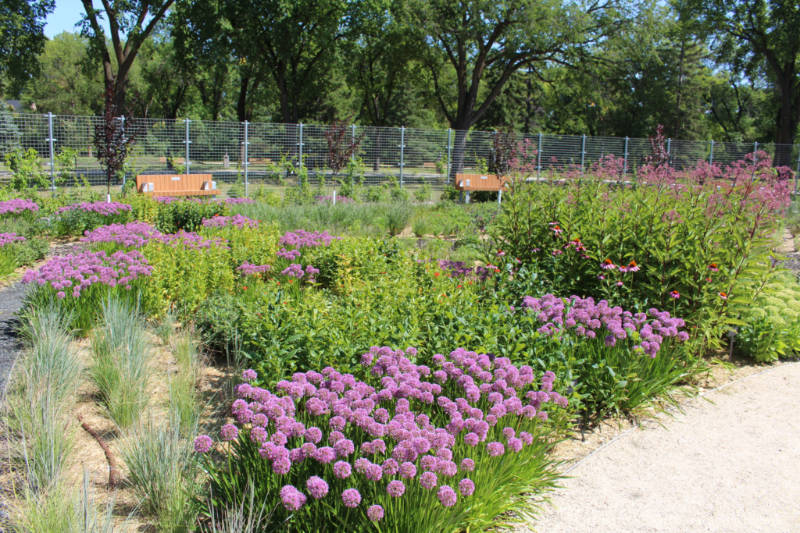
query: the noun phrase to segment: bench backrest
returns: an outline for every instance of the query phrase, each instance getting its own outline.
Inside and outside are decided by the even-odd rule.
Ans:
[[[464,191],[499,191],[505,188],[508,177],[499,177],[494,174],[476,174],[456,173],[455,185],[456,189]]]
[[[200,191],[206,181],[210,183],[213,179],[212,174],[166,174],[164,175],[137,175],[136,179],[137,191],[142,191],[142,188],[145,183],[153,183],[153,192],[158,193],[165,193],[183,191]]]

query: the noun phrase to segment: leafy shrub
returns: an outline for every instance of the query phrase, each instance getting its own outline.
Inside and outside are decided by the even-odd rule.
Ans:
[[[192,232],[199,230],[203,220],[227,214],[227,204],[223,202],[205,202],[190,200],[184,200],[167,203],[161,203],[158,209],[155,222],[156,229],[163,233],[175,233],[181,230]]]
[[[732,302],[731,313],[742,321],[734,341],[737,351],[760,362],[772,362],[800,351],[800,285],[795,278],[785,271],[770,280],[757,295],[752,304]]]
[[[527,501],[523,493],[550,487],[556,475],[546,454],[556,430],[563,422],[567,400],[552,389],[556,375],[546,371],[538,381],[531,366],[513,366],[509,360],[458,349],[446,357],[437,354],[431,367],[413,363],[417,351],[374,347],[360,358],[367,377],[364,382],[330,368],[295,374],[292,380],[277,383],[278,394],[244,383],[237,390],[239,398],[231,406],[238,423],[222,426],[219,436],[231,446],[222,461],[208,463],[212,493],[223,505],[242,502],[249,486],[254,486],[257,500],[275,502],[267,530],[291,529],[369,531],[375,528],[403,531],[452,531],[490,527],[495,517]],[[207,453],[214,442],[203,434],[194,441],[198,453]],[[247,370],[243,377],[254,381],[256,372]]]
[[[81,235],[85,232],[106,224],[121,223],[129,221],[131,217],[131,205],[114,202],[83,202],[81,203],[68,205],[58,208],[53,216],[53,227],[56,235]]]
[[[38,152],[32,148],[25,150],[18,148],[5,154],[5,161],[12,173],[11,179],[8,186],[15,191],[21,191],[30,188],[37,188],[41,189],[49,187],[49,180],[47,174],[41,170],[41,164]]]

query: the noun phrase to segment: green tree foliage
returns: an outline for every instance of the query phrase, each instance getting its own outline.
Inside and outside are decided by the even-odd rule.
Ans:
[[[46,15],[54,9],[54,0],[4,0],[0,4],[0,92],[7,88],[13,93],[17,92],[21,87],[38,69],[37,56],[43,48],[45,41],[43,30]]]
[[[42,68],[34,81],[26,86],[23,97],[26,102],[34,103],[38,111],[66,115],[96,115],[102,113],[103,88],[102,75],[98,71],[85,72],[84,67],[88,59],[88,40],[74,33],[64,32],[46,42],[43,53],[38,57]]]
[[[720,63],[729,65],[732,70],[743,70],[745,75],[754,79],[763,78],[772,92],[775,112],[772,139],[777,143],[790,144],[794,142],[800,120],[800,30],[800,3],[780,0],[692,0],[693,11],[702,17],[719,39],[716,49]],[[790,163],[791,149],[776,149],[775,161],[778,165]]]

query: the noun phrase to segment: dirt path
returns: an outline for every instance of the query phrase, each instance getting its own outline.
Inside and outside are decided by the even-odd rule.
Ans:
[[[538,521],[519,531],[560,532],[771,532],[800,532],[800,448],[800,363],[795,362],[769,367],[690,401],[684,405],[684,412],[673,416],[663,415],[643,424],[642,428],[625,431],[575,464],[566,467],[571,477],[562,482],[563,488],[555,492]]]

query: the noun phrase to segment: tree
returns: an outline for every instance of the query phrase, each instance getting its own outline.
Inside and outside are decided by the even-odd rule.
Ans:
[[[101,0],[102,9],[94,9],[94,0],[81,0],[85,10],[82,33],[90,40],[93,57],[101,61],[106,92],[111,89],[112,98],[110,102],[116,110],[124,111],[126,102],[126,91],[132,66],[142,46],[159,23],[163,20],[174,0]],[[102,16],[108,20],[110,34],[110,51],[107,37],[100,22]]]
[[[41,67],[38,74],[24,89],[23,97],[26,102],[35,103],[38,111],[66,115],[96,115],[102,113],[103,88],[101,75],[98,71],[86,72],[84,67],[88,57],[88,40],[74,33],[64,32],[47,41],[39,60]]]
[[[708,23],[710,28],[719,38],[715,48],[720,62],[726,63],[736,70],[743,70],[748,77],[755,78],[762,76],[773,91],[776,110],[773,133],[774,142],[784,146],[776,147],[774,165],[786,165],[791,163],[791,151],[800,121],[800,30],[800,3],[781,0],[693,0],[692,7]]]
[[[10,88],[11,92],[15,93],[19,91],[26,81],[37,72],[38,68],[37,56],[43,48],[46,40],[43,31],[46,15],[54,9],[55,0],[3,0],[0,4],[0,92]]]
[[[107,181],[107,198],[110,198],[110,185],[123,169],[130,145],[134,142],[133,127],[133,121],[129,119],[127,125],[122,119],[114,103],[115,92],[113,86],[106,87],[103,121],[95,126],[94,143],[97,149],[97,158],[105,169]]]
[[[592,1],[585,5],[575,2],[528,0],[514,0],[507,2],[496,2],[492,0],[471,0],[460,2],[449,0],[414,0],[409,2],[407,15],[420,30],[420,45],[426,47],[426,61],[430,70],[437,100],[451,127],[456,130],[453,163],[453,173],[462,170],[467,130],[485,115],[513,75],[525,67],[536,70],[552,63],[568,64],[588,51],[590,46],[607,34],[612,2]]]

